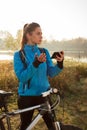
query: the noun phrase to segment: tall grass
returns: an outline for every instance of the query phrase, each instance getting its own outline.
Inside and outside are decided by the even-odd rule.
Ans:
[[[57,114],[56,113],[58,120],[59,120],[65,123],[72,124],[73,124],[82,128],[85,130],[87,130],[87,64],[83,63],[76,62],[72,61],[65,61],[64,64],[64,68],[61,74],[53,78],[49,78],[50,83],[52,87],[56,87],[56,88],[60,89],[61,93],[65,94],[64,95],[64,103],[65,108],[64,117],[63,116],[63,102],[61,99],[60,107],[56,110]],[[17,109],[17,95],[18,81],[14,73],[13,66],[13,62],[11,61],[0,61],[0,89],[7,90],[5,91],[10,91],[14,92],[14,96],[10,99],[9,108],[9,110]],[[17,116],[17,117],[13,119],[12,117],[11,121],[12,121],[13,130],[15,130],[15,123],[16,125],[19,121],[19,116]],[[43,127],[43,130],[46,130],[46,126],[44,124],[42,120],[41,122],[40,120],[39,125],[36,126],[35,129],[38,130]]]

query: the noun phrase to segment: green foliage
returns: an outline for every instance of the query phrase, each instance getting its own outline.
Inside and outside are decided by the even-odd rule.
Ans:
[[[22,35],[22,30],[18,30],[17,33],[16,37],[15,38],[12,36],[13,35],[8,32],[3,32],[4,37],[1,39],[0,40],[0,48],[8,50],[16,50],[20,48],[20,44]],[[3,42],[3,43],[2,44],[2,42]],[[4,47],[3,48],[3,46],[4,46]]]
[[[19,49],[21,45],[20,43],[21,43],[22,34],[22,30],[18,30],[17,32],[16,39],[15,50]]]
[[[7,49],[11,49],[10,48],[13,50],[15,46],[15,42],[16,42],[12,35],[9,33],[8,32],[4,40],[5,45]]]

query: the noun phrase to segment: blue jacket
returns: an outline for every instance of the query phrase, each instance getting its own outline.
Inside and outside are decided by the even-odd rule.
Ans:
[[[26,60],[28,65],[29,66],[25,69],[23,64],[20,58],[19,51],[16,51],[14,54],[14,70],[19,81],[19,86],[18,91],[19,95],[24,96],[37,96],[41,95],[42,92],[44,92],[50,88],[50,85],[48,80],[48,76],[52,77],[55,76],[60,73],[62,69],[59,68],[58,65],[54,65],[51,60],[50,55],[47,49],[45,49],[46,57],[47,61],[43,63],[42,63],[37,67],[39,68],[34,67],[33,62],[35,58],[36,53],[37,54],[40,55],[40,50],[39,50],[37,45],[29,45],[25,44],[24,49],[24,50],[26,54]],[[30,82],[29,89],[28,86],[28,80],[31,79]],[[23,89],[23,84],[25,84],[25,86]]]

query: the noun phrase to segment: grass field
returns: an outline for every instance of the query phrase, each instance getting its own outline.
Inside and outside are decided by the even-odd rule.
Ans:
[[[84,129],[82,130],[87,130],[87,63],[81,63],[73,61],[65,61],[64,66],[65,66],[63,71],[60,75],[53,78],[49,78],[50,83],[52,87],[55,87],[60,89],[61,93],[63,92],[64,94],[64,102],[65,106],[64,108],[65,112],[64,113],[64,118],[63,115],[63,103],[62,99],[60,105],[56,110],[57,116],[58,120],[59,120],[67,124],[73,124],[82,128]],[[13,65],[12,61],[0,61],[0,89],[8,91],[10,91],[14,92],[14,93],[13,97],[10,98],[9,103],[9,109],[10,111],[18,109],[17,108],[17,92],[18,82],[16,77],[15,76],[13,69]],[[18,126],[20,120],[19,118],[21,117],[17,116],[12,118],[11,117],[12,126],[13,130],[17,130],[17,127],[15,126]],[[43,130],[45,130],[47,129],[43,122],[43,120],[42,119],[34,129],[37,130],[41,130],[43,127]]]

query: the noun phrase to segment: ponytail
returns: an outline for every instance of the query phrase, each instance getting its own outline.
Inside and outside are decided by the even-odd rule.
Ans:
[[[28,24],[25,24],[23,28],[23,34],[21,42],[21,50],[23,50],[25,43],[26,45],[27,40],[25,34],[26,26],[27,28]]]

